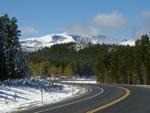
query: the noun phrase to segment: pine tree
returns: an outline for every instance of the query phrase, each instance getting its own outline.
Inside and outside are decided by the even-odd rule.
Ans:
[[[60,77],[61,76],[63,75],[63,68],[61,64],[58,69],[58,73]]]
[[[107,82],[109,77],[107,76],[109,76],[110,64],[110,54],[107,47],[105,46],[107,45],[102,45],[104,46],[100,51],[98,57],[96,61],[95,68],[96,74],[98,77],[98,81],[99,79],[101,83],[102,82],[106,83]]]
[[[20,46],[18,37],[20,36],[20,31],[18,29],[17,22],[16,18],[9,18],[8,15],[5,15],[0,17],[0,41],[1,49],[0,47],[1,59],[1,66],[0,68],[1,74],[0,76],[2,80],[9,78],[11,79],[14,78],[22,78],[28,75],[27,72],[27,68],[24,55],[22,53],[21,46]]]

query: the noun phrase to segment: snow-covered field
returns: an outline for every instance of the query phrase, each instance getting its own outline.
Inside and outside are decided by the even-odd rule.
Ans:
[[[46,104],[50,104],[55,103],[59,101],[66,99],[64,98],[72,97],[76,95],[80,92],[81,89],[79,87],[75,86],[64,85],[60,87],[57,87],[61,85],[60,84],[54,85],[56,87],[50,86],[48,90],[45,90],[41,88],[28,87],[21,86],[21,87],[17,85],[11,85],[11,87],[1,84],[0,87],[0,113],[12,112],[13,111],[25,109],[29,107],[40,106]],[[82,93],[84,92],[83,90]],[[42,94],[43,96],[41,96]],[[41,98],[43,97],[43,99]]]

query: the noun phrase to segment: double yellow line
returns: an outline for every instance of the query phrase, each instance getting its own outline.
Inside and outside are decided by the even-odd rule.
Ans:
[[[85,113],[93,113],[101,110],[111,106],[119,102],[124,99],[130,95],[130,90],[127,90],[129,89],[122,87],[118,87],[124,90],[125,91],[124,95],[118,98],[117,99],[106,104],[98,107],[87,112]]]

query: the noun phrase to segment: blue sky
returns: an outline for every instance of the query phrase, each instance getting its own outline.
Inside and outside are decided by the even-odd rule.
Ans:
[[[142,33],[149,33],[150,24],[150,0],[0,0],[0,15],[8,14],[11,17],[15,16],[18,20],[19,27],[22,31],[22,37],[25,38],[46,35],[52,33],[60,33],[64,32],[84,34],[93,34],[97,35],[98,34],[105,35],[111,40],[121,40],[125,38],[133,38],[137,36]]]

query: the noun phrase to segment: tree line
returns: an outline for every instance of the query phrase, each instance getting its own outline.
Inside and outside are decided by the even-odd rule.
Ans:
[[[150,84],[150,43],[149,36],[147,35],[143,35],[141,38],[141,39],[136,40],[135,45],[136,46],[128,46],[114,45],[110,46],[104,45],[102,49],[100,51],[95,64],[95,70],[98,81],[105,83],[115,83],[134,84]]]
[[[39,75],[40,75],[43,77],[48,76],[46,75],[64,76],[71,77],[72,75],[81,76],[89,76],[94,75],[94,68],[93,68],[99,49],[100,46],[99,45],[95,45],[87,44],[85,48],[78,51],[77,50],[76,43],[66,43],[68,44],[63,44],[55,45],[51,47],[50,48],[46,47],[40,50],[33,52],[28,55],[28,65],[30,68],[34,76]]]
[[[59,77],[63,77],[70,78],[73,74],[73,69],[71,64],[67,64],[64,66],[60,65],[58,66],[54,64],[51,64],[47,61],[43,61],[35,63],[31,62],[28,64],[29,68],[31,71],[34,78],[36,78],[38,76],[42,77],[40,78],[52,77],[54,78]]]
[[[135,84],[150,84],[150,43],[149,36],[147,35],[143,35],[140,39],[136,40],[135,45],[136,46],[132,46],[126,45],[128,46],[113,44],[114,45],[104,44],[87,44],[85,48],[81,49],[78,51],[76,51],[76,43],[72,43],[66,44],[55,45],[50,48],[45,48],[35,52],[30,53],[28,56],[28,62],[32,64],[47,62],[45,66],[42,66],[43,68],[43,75],[46,75],[48,73],[55,75],[69,75],[87,76],[85,77],[96,75],[98,81],[102,83],[114,83]],[[65,74],[66,69],[67,70],[71,72],[69,74]],[[71,68],[66,68],[69,64]],[[38,71],[41,69],[37,69]]]

